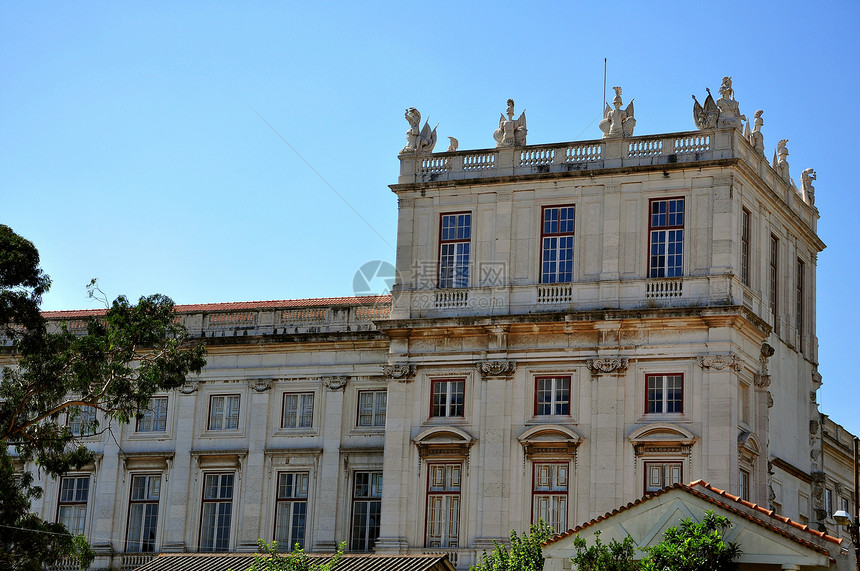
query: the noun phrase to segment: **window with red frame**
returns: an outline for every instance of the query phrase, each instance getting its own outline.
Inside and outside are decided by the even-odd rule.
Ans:
[[[669,413],[683,413],[683,374],[656,374],[654,375],[646,375],[646,403],[645,412],[654,414]]]
[[[540,518],[558,532],[567,531],[568,494],[569,480],[568,476],[569,468],[568,463],[538,463],[534,465],[533,488],[533,494],[532,498],[533,510],[532,522],[536,523]]]
[[[465,379],[457,379],[455,380],[432,380],[431,417],[464,417],[464,403]]]
[[[568,376],[554,376],[550,377],[537,377],[535,391],[535,415],[570,415],[570,394],[571,378]]]
[[[543,208],[541,242],[542,240],[541,261],[541,283],[566,283],[572,281],[574,245],[574,219],[575,210],[573,206],[553,206]]]
[[[656,199],[650,201],[649,236],[649,278],[680,277],[683,272],[684,205],[684,198]]]
[[[428,480],[426,526],[426,547],[433,548],[459,548],[459,528],[462,464],[429,464],[428,469]]]

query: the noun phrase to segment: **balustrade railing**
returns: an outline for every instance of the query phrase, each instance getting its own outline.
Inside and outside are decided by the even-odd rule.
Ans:
[[[663,154],[663,139],[643,139],[630,142],[628,145],[628,157],[644,157],[659,156]]]
[[[453,308],[466,307],[468,303],[468,290],[464,289],[451,289],[449,290],[438,290],[435,294],[434,307],[439,309],[446,308]]]
[[[656,299],[657,298],[666,298],[681,297],[683,294],[683,280],[680,278],[668,278],[664,279],[652,279],[647,282],[646,289],[646,298]]]
[[[551,304],[568,303],[572,301],[573,289],[572,285],[565,285],[549,284],[547,285],[539,285],[537,289],[537,302],[540,304]]]
[[[535,149],[530,149],[521,151],[520,164],[522,166],[534,166],[551,164],[554,162],[555,150],[551,148],[539,148]]]
[[[582,143],[568,145],[565,152],[565,163],[581,163],[603,159],[603,146],[598,143]]]
[[[450,170],[451,166],[450,158],[440,157],[431,157],[427,158],[423,158],[418,172],[425,173],[441,173]]]
[[[480,153],[468,154],[463,156],[463,171],[474,171],[495,168],[496,153],[492,152],[488,152],[484,153]]]
[[[708,135],[689,135],[691,136],[686,136],[675,138],[674,143],[674,150],[675,154],[686,154],[703,152],[711,149],[711,137]]]

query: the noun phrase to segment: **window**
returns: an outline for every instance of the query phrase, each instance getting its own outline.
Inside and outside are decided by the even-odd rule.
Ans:
[[[798,258],[796,266],[796,326],[798,335],[802,336],[804,332],[803,330],[804,322],[804,285],[805,263]]]
[[[360,427],[384,427],[386,419],[387,395],[387,391],[382,390],[376,391],[359,391],[358,415],[357,424]]]
[[[436,380],[432,381],[432,396],[431,417],[464,417],[464,394],[465,380],[460,379],[458,380]]]
[[[825,508],[827,517],[832,517],[833,513],[833,494],[831,489],[825,488]]]
[[[646,413],[683,413],[683,374],[671,374],[669,375],[646,375]]]
[[[308,428],[312,426],[313,420],[314,393],[286,393],[284,396],[282,428]]]
[[[570,385],[571,381],[570,377],[538,377],[536,380],[536,388],[535,411],[535,415],[570,415]]]
[[[771,313],[776,317],[778,309],[778,260],[779,240],[771,234],[770,241],[769,285],[768,293],[770,309]]]
[[[574,234],[574,206],[562,206],[558,207],[544,207],[542,223],[541,283],[563,283],[572,281]]]
[[[567,531],[568,491],[568,463],[546,463],[544,464],[535,464],[533,482],[533,524],[542,519],[558,532]]]
[[[156,527],[158,515],[160,491],[160,475],[133,475],[131,483],[128,529],[126,548],[128,552],[155,552]]]
[[[275,540],[280,550],[289,551],[297,544],[304,548],[307,513],[307,506],[309,475],[306,471],[296,473],[279,473],[278,478],[278,484],[276,506]]]
[[[649,278],[675,277],[681,277],[683,270],[684,198],[662,200],[652,200],[650,204],[651,210],[649,223],[650,239]]]
[[[229,541],[232,511],[232,505],[234,482],[234,474],[206,474],[204,480],[204,489],[202,511],[202,517],[199,550],[211,552],[225,551],[229,550]]]
[[[351,538],[350,547],[351,551],[370,551],[379,535],[380,527],[382,488],[382,471],[375,472],[356,472],[354,477]]]
[[[71,535],[79,535],[84,533],[89,489],[89,476],[72,476],[60,478],[60,491],[57,521],[65,526]]]
[[[841,497],[843,498],[840,498],[840,502],[841,510],[847,512],[847,513],[851,513],[849,510],[849,498],[845,497]]]
[[[744,208],[742,212],[741,245],[741,278],[743,283],[748,286],[750,285],[750,212]]]
[[[645,489],[645,493],[656,491],[668,486],[673,485],[682,481],[682,462],[645,462],[645,478],[646,476]]]
[[[209,425],[209,430],[234,430],[238,429],[239,419],[240,395],[227,395],[225,396],[212,396],[210,402]]]
[[[739,497],[744,500],[750,501],[750,472],[741,468],[739,471]]]
[[[157,397],[150,400],[149,405],[146,409],[141,411],[142,417],[138,418],[136,424],[136,432],[162,432],[166,431],[167,406],[167,397]]]
[[[809,496],[802,493],[798,493],[798,505],[799,523],[805,525],[809,525]]]
[[[70,407],[68,415],[68,426],[74,436],[87,436],[95,434],[96,424],[96,409],[91,406],[86,405]]]
[[[739,387],[740,389],[740,397],[739,402],[740,412],[739,410],[740,421],[744,424],[749,425],[750,421],[750,387],[748,384],[741,382]]]
[[[468,287],[469,277],[470,244],[471,230],[471,213],[460,213],[456,214],[443,214],[441,218],[439,288],[455,288]]]
[[[427,520],[426,525],[426,546],[432,548],[459,548],[459,527],[461,476],[462,466],[458,464],[429,464],[428,470]]]

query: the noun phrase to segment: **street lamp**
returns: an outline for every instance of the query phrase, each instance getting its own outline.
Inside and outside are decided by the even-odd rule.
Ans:
[[[860,571],[860,497],[858,497],[858,489],[860,489],[860,478],[857,473],[860,468],[858,456],[860,456],[860,438],[855,436],[853,441],[854,447],[854,460],[853,464],[854,484],[854,519],[846,510],[840,510],[832,515],[837,524],[848,528],[855,551],[855,560],[858,571]]]

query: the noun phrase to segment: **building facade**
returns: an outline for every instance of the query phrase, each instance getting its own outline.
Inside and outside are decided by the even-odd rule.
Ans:
[[[344,540],[350,552],[443,553],[463,569],[493,542],[542,518],[561,531],[664,486],[700,479],[811,526],[835,526],[822,504],[837,481],[844,485],[844,465],[827,477],[827,457],[842,457],[838,430],[818,412],[815,394],[818,387],[815,294],[817,254],[825,247],[818,237],[812,170],[804,171],[799,189],[790,176],[785,140],[767,161],[758,122],[744,132],[728,77],[718,100],[695,106],[696,131],[634,137],[633,105],[621,109],[621,89],[602,123],[603,140],[527,146],[525,115],[515,120],[512,100],[499,123],[494,149],[432,153],[436,131],[418,130],[420,114],[406,112],[410,125],[397,183],[390,186],[398,201],[397,279],[391,296],[180,306],[176,310],[190,332],[206,341],[210,357],[204,371],[181,390],[156,397],[143,419],[89,440],[98,455],[94,466],[45,485],[47,492],[35,509],[87,534],[105,566],[129,566],[159,551],[253,551],[258,537],[327,552]],[[48,317],[75,326],[88,312],[53,312]],[[852,498],[842,484],[838,498]]]

